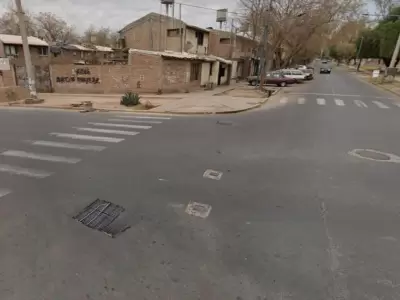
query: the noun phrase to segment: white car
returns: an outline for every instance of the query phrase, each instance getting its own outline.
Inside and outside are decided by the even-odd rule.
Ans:
[[[281,71],[285,77],[290,78],[296,79],[297,82],[302,82],[306,80],[307,74],[301,71],[302,70],[292,69],[285,69]]]

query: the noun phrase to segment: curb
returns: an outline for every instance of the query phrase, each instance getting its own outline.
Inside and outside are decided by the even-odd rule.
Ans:
[[[228,111],[216,112],[174,112],[166,111],[162,112],[150,111],[129,111],[117,109],[100,109],[93,107],[93,112],[114,112],[136,114],[154,114],[161,115],[159,114],[178,115],[200,115],[223,114],[233,114],[247,111],[255,109],[260,107],[268,101],[269,97],[267,97],[255,105],[242,109]],[[11,105],[0,105],[0,107],[30,108],[39,109],[52,109],[72,111],[79,112],[85,109],[84,108],[68,107],[46,106],[47,105],[41,106],[34,106],[23,104],[15,104]],[[281,88],[277,88],[271,97],[275,95],[280,92]]]

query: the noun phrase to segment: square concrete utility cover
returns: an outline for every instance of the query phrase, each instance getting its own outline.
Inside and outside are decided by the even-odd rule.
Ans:
[[[203,175],[204,178],[207,178],[216,180],[220,180],[223,174],[222,172],[217,171],[210,169],[209,169],[205,171]]]
[[[190,202],[187,207],[185,211],[187,213],[191,215],[203,218],[207,218],[210,213],[212,208],[211,205],[200,203],[194,202]]]
[[[105,233],[110,236],[114,238],[119,234],[127,230],[130,226],[124,223],[120,215],[126,210],[120,206],[104,200],[97,199],[86,207],[73,218],[84,225],[88,227]]]

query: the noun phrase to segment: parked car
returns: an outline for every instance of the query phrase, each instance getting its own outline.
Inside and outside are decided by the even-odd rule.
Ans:
[[[264,80],[264,84],[271,84],[276,85],[282,87],[284,87],[290,84],[296,83],[296,80],[292,78],[288,78],[284,76],[281,72],[270,72],[272,73],[267,73],[265,78]],[[259,80],[257,76],[249,76],[247,79],[250,85],[254,86],[259,84]]]
[[[311,69],[308,68],[301,71],[306,74],[306,80],[311,80],[313,79],[313,75],[314,71],[315,70]]]
[[[288,78],[291,78],[296,80],[296,83],[301,83],[305,81],[307,77],[307,74],[306,74],[300,70],[294,69],[286,69],[282,70],[283,75]]]

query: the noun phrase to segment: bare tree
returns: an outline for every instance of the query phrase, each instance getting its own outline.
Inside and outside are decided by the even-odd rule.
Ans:
[[[75,32],[73,27],[67,24],[67,22],[62,19],[54,14],[49,12],[42,12],[35,16],[34,18],[37,24],[38,30],[44,31],[44,37],[48,42],[71,43],[77,40],[77,36]]]
[[[357,12],[362,4],[361,0],[240,0],[241,4],[246,16],[243,22],[248,22],[254,36],[260,37],[263,25],[268,19],[269,41],[270,58],[274,58],[277,67],[288,65],[299,55],[304,56],[306,50],[310,41],[324,43],[323,39],[313,38],[316,36],[324,36],[328,37],[330,32],[334,28],[332,25],[339,20],[357,18]],[[317,44],[315,48],[322,49]],[[271,10],[267,9],[271,3]]]
[[[15,7],[13,6],[12,2],[10,2],[6,10],[0,17],[0,33],[7,34],[20,35],[20,28],[18,23],[18,19]],[[36,27],[34,23],[33,19],[30,13],[26,11],[25,10],[26,19],[27,31],[28,35],[32,36],[36,34]]]
[[[117,32],[113,31],[109,28],[103,27],[96,29],[92,24],[84,33],[82,40],[82,41],[86,43],[112,47],[116,45],[118,39],[118,35]]]
[[[380,16],[381,15],[383,17],[389,14],[391,8],[394,3],[393,4],[393,0],[374,0],[374,2]]]

